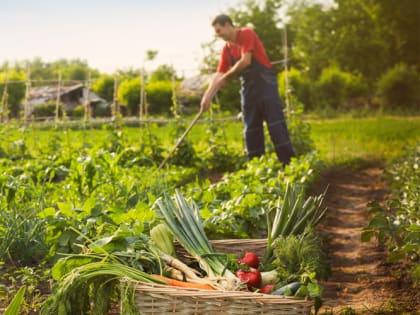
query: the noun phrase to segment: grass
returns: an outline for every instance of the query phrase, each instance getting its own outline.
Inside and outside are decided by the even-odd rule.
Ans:
[[[312,137],[321,157],[329,166],[340,165],[347,165],[356,166],[366,163],[386,163],[397,157],[402,153],[402,149],[407,146],[412,146],[420,140],[420,116],[376,116],[372,117],[337,117],[329,119],[321,119],[313,117],[306,118],[312,128]],[[96,140],[110,136],[110,131],[101,129],[73,130],[35,129],[30,129],[4,128],[0,126],[0,136],[3,140],[1,147],[10,149],[15,141],[25,138],[25,143],[30,153],[43,152],[42,148],[56,136],[60,136],[63,146],[57,150],[56,155],[66,154],[66,148],[71,147],[76,148],[88,143],[95,145]],[[242,152],[243,148],[242,131],[242,123],[238,121],[230,121],[223,124],[222,128],[226,136],[225,140],[228,145]],[[150,130],[151,134],[156,135],[167,150],[171,149],[174,144],[173,138],[170,134],[172,126],[165,126],[151,125]],[[209,129],[209,124],[199,123],[192,130],[188,138],[194,143],[200,142],[200,146],[208,146],[207,142],[202,140]],[[125,137],[134,143],[141,141],[141,133],[147,130],[134,127],[125,127]],[[391,305],[377,310],[375,314],[390,314],[395,307]],[[352,309],[343,309],[339,314],[350,313]]]
[[[368,163],[387,163],[400,155],[404,147],[411,146],[420,141],[420,116],[384,116],[380,115],[360,118],[348,116],[337,117],[328,119],[322,119],[311,117],[306,120],[311,124],[312,138],[321,157],[328,166],[343,165],[359,166]],[[151,134],[156,135],[161,143],[169,150],[175,145],[174,136],[170,134],[173,124],[163,125],[152,124],[149,129],[145,128],[127,127],[125,135],[131,143],[141,142],[141,133],[150,130]],[[80,146],[84,143],[95,143],[95,139],[109,136],[110,131],[99,129],[89,129],[87,130],[59,130],[58,135],[70,146]],[[233,120],[220,125],[225,137],[226,144],[236,150],[244,151],[242,122]],[[34,150],[48,141],[54,136],[54,129],[47,130],[34,129],[26,131],[25,136],[29,151]],[[193,143],[206,147],[206,143],[201,141],[209,130],[209,125],[205,116],[191,131],[187,138]],[[9,145],[23,136],[22,129],[18,132],[15,130],[3,131],[6,141]]]
[[[400,156],[404,147],[411,146],[420,141],[420,116],[375,116],[359,118],[346,116],[328,119],[321,119],[311,118],[307,120],[311,126],[311,135],[317,149],[321,157],[328,166],[341,165],[349,165],[355,167],[371,163],[386,163]],[[240,121],[232,121],[224,124],[224,129],[226,136],[226,140],[229,146],[233,146],[240,150],[244,150],[242,124]],[[194,142],[199,141],[201,136],[207,131],[208,124],[197,124],[191,131],[189,138]],[[165,133],[164,128],[160,128],[163,136]],[[266,139],[266,142],[271,140]]]
[[[420,141],[420,117],[395,117],[386,116],[382,117],[354,118],[339,118],[324,120],[317,120],[313,119],[309,121],[312,129],[312,137],[319,152],[322,159],[329,165],[337,165],[342,164],[355,166],[370,161],[374,163],[381,162],[386,163],[400,156],[403,148],[407,146],[411,146]]]

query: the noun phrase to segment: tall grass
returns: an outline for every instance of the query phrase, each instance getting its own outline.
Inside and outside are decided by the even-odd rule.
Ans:
[[[343,116],[327,119],[319,119],[312,116],[307,119],[311,126],[312,130],[311,134],[321,158],[329,165],[340,164],[355,164],[368,161],[385,162],[392,160],[400,156],[404,147],[414,145],[420,137],[420,116],[387,116],[378,115],[366,117]],[[52,137],[58,135],[67,141],[73,147],[81,147],[86,144],[93,144],[109,135],[109,130],[94,129],[86,130],[67,130],[65,136],[63,130],[54,131],[53,129],[45,130],[33,129],[31,133],[26,135],[26,143],[29,152],[37,151],[42,144],[51,141]],[[170,148],[175,144],[174,139],[169,136],[174,124],[160,125],[153,124],[148,128],[124,127],[124,134],[129,143],[141,143],[141,133],[150,132],[158,138],[162,146]],[[244,149],[242,125],[241,121],[229,121],[223,123],[222,127],[225,135],[225,140],[228,146],[243,153]],[[214,122],[208,121],[205,116],[191,131],[187,138],[196,146],[201,146],[202,150],[207,146],[204,136]],[[23,136],[15,129],[8,132],[7,142],[9,145]],[[267,144],[271,141],[266,139]]]
[[[329,165],[335,165],[340,164],[357,166],[360,163],[372,162],[387,163],[401,155],[405,147],[414,146],[420,138],[420,117],[397,117],[383,116],[381,117],[355,118],[341,118],[316,120],[312,119],[310,122],[312,129],[312,137],[319,152],[321,158]]]

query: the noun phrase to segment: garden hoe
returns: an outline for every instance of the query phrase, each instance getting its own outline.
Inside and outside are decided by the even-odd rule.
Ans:
[[[203,109],[202,111],[201,108],[199,112],[190,124],[183,134],[177,141],[174,147],[170,152],[166,158],[162,161],[158,168],[159,169],[161,169],[172,156],[177,149],[185,138],[194,125],[195,125],[203,113]]]

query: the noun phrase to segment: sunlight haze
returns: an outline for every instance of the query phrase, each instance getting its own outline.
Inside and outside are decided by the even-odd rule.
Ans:
[[[115,1],[110,0],[70,1],[60,1],[44,0],[36,1],[24,0],[8,1],[0,0],[0,36],[1,42],[0,63],[7,61],[13,66],[13,62],[31,59],[38,57],[45,61],[53,61],[60,58],[85,60],[93,68],[110,73],[118,69],[138,68],[142,67],[151,68],[163,64],[173,65],[180,75],[197,73],[203,56],[202,44],[210,42],[214,36],[211,21],[214,16],[241,1],[229,0],[207,1],[185,0],[172,1],[166,0],[142,1],[127,0]],[[147,50],[157,50],[158,54],[155,60],[144,64]]]

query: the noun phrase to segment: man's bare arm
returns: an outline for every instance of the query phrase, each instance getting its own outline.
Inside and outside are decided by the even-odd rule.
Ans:
[[[246,52],[246,53],[242,55],[240,59],[236,62],[234,66],[229,69],[224,75],[224,79],[227,80],[233,77],[238,75],[247,67],[251,64],[252,58],[252,52]]]
[[[214,96],[226,83],[226,81],[239,74],[247,67],[251,64],[252,56],[252,52],[246,52],[241,58],[238,62],[225,73],[216,73],[213,78],[202,99],[201,104],[201,110],[206,111],[210,107],[212,100]]]

